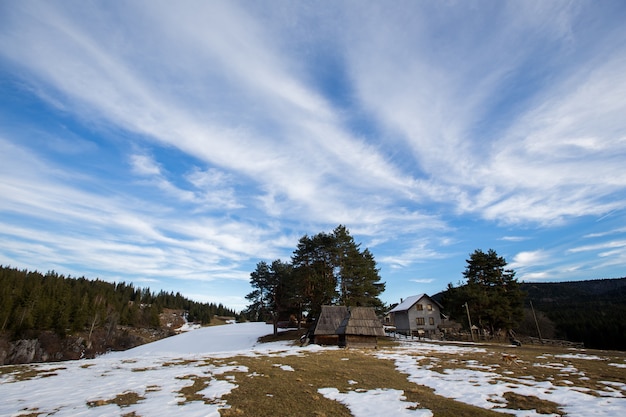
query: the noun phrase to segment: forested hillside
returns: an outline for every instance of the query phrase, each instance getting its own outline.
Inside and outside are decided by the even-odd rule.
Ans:
[[[544,283],[535,283],[521,282],[518,287],[525,295],[523,299],[524,319],[513,328],[520,336],[538,337],[537,324],[543,338],[566,340],[572,342],[581,342],[589,348],[626,351],[626,278],[617,278],[566,282]],[[466,311],[461,308],[464,301],[444,297],[449,290],[431,296],[443,305],[446,311],[457,311],[451,317],[460,322],[464,322]],[[535,313],[532,312],[531,303]]]
[[[626,350],[626,277],[617,279],[604,279],[570,282],[548,283],[522,283],[520,288],[527,293],[527,306],[532,301],[535,310],[542,312],[553,322],[557,331],[557,337],[572,341],[583,342],[586,347],[602,349]]]
[[[82,344],[94,354],[103,349],[118,349],[137,344],[136,340],[129,342],[129,329],[150,329],[170,331],[172,329],[161,329],[160,316],[164,309],[184,311],[189,321],[208,324],[214,315],[225,316],[236,316],[235,312],[219,304],[194,302],[178,294],[164,292],[154,293],[147,288],[138,288],[126,283],[111,283],[100,280],[66,277],[53,271],[44,273],[0,266],[0,335],[6,343],[21,340],[30,340],[54,337],[57,345],[62,343],[67,336],[78,334]],[[93,348],[97,337],[101,341]]]

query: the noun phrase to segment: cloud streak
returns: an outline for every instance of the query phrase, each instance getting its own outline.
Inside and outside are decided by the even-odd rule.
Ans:
[[[398,288],[418,276],[460,276],[464,256],[477,247],[503,247],[527,277],[563,277],[595,270],[609,273],[626,264],[620,247],[581,251],[583,237],[600,240],[597,247],[621,240],[626,191],[626,121],[625,32],[618,17],[624,13],[623,4],[608,1],[603,9],[586,2],[491,2],[487,5],[399,2],[393,4],[316,2],[309,4],[188,1],[176,7],[165,1],[108,3],[26,1],[0,8],[0,82],[4,128],[0,129],[2,190],[0,233],[20,245],[0,248],[2,256],[12,262],[31,262],[39,251],[67,266],[109,272],[117,277],[130,268],[145,280],[168,275],[200,277],[207,273],[241,280],[258,259],[288,258],[299,237],[345,224],[369,245]],[[95,242],[80,248],[79,240]]]

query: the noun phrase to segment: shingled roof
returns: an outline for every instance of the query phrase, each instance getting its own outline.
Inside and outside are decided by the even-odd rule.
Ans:
[[[342,335],[379,336],[384,337],[385,335],[381,321],[378,318],[373,308],[369,307],[351,307],[339,326],[338,326],[335,333]]]
[[[314,335],[337,335],[336,331],[348,314],[348,309],[344,306],[322,306],[322,310],[315,329]]]

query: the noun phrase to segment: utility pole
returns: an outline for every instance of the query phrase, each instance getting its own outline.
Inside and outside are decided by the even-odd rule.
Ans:
[[[467,315],[469,324],[470,332],[472,340],[473,343],[475,341],[472,327],[471,319],[467,302],[463,305],[466,309]]]
[[[537,318],[535,312],[532,302],[532,300],[529,300],[534,319],[536,326],[538,334],[539,340],[540,338],[540,343],[543,344],[542,335],[541,337],[540,327],[539,327]]]

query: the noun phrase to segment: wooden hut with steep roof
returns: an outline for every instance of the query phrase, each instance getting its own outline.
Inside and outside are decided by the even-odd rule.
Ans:
[[[377,347],[377,337],[384,337],[385,335],[381,321],[378,318],[373,308],[369,307],[352,307],[348,308],[344,306],[322,306],[322,311],[318,320],[314,333],[313,343],[324,345],[337,345],[341,347]]]
[[[337,329],[341,324],[349,312],[346,306],[322,306],[321,314],[317,321],[315,330],[313,336],[313,343],[323,345],[339,345],[339,336],[337,333]]]
[[[381,322],[377,316],[373,308],[369,307],[350,307],[346,316],[336,331],[339,337],[338,344],[342,347],[362,347],[377,348],[377,338],[386,336]]]

